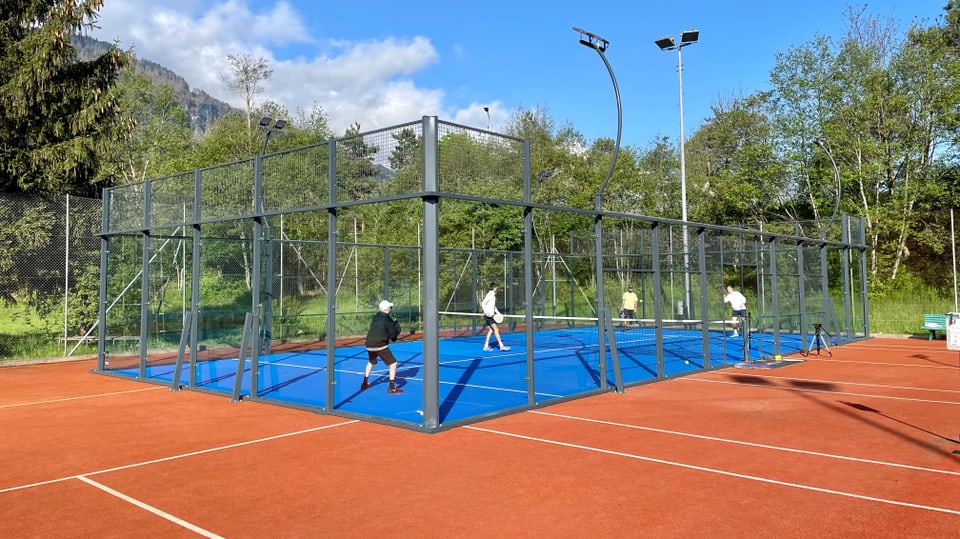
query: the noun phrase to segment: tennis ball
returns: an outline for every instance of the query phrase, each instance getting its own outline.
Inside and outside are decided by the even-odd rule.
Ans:
[[[782,356],[779,354],[778,354],[774,357],[776,361],[780,361],[782,360]]]
[[[689,360],[685,360],[685,364],[689,364],[690,363]]]

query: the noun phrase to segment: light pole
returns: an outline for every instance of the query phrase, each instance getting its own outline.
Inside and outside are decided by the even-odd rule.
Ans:
[[[491,130],[491,125],[489,107],[484,105],[483,109],[486,114],[487,118],[487,131]]]
[[[572,29],[580,34],[580,44],[596,50],[605,64],[613,84],[616,99],[618,118],[617,135],[610,165],[608,172],[595,196],[595,250],[597,281],[597,315],[602,320],[606,319],[606,308],[604,294],[604,277],[602,231],[602,195],[613,173],[618,156],[622,129],[622,108],[618,85],[611,66],[604,53],[609,45],[609,41],[595,34],[586,31],[577,27]],[[623,393],[623,388],[620,371],[617,365],[617,357],[614,351],[615,380],[617,391]],[[601,389],[607,389],[606,362],[605,358],[600,362]],[[603,350],[603,332],[601,328],[600,349]]]
[[[821,139],[816,139],[813,143],[821,148],[830,160],[834,173],[836,185],[835,205],[833,213],[825,226],[821,226],[820,237],[824,242],[820,247],[821,269],[821,277],[823,293],[824,309],[824,315],[826,318],[822,323],[828,323],[832,305],[832,300],[829,293],[828,262],[827,244],[825,242],[828,231],[838,214],[841,194],[842,189],[841,178],[838,166],[832,154]],[[839,331],[839,324],[834,328]]]
[[[254,243],[254,258],[259,260],[260,244],[259,239],[264,236],[267,242],[266,263],[270,277],[266,284],[265,301],[260,302],[263,306],[263,327],[260,334],[261,342],[261,350],[266,353],[270,353],[272,340],[273,308],[273,264],[272,260],[273,244],[269,222],[265,219],[255,219],[255,229],[262,228],[263,234],[257,229],[254,236],[259,240]],[[274,121],[269,117],[262,117],[258,125],[266,131],[260,154],[255,165],[258,189],[260,193],[256,200],[257,212],[263,211],[262,174],[262,161],[272,132],[282,130],[288,121],[281,119]],[[281,215],[281,237],[283,233],[282,220]],[[258,303],[256,297],[253,302]]]
[[[274,122],[270,117],[263,117],[259,122],[259,126],[265,129],[265,136],[263,145],[260,153],[261,155],[265,154],[266,148],[271,135],[274,130],[278,131],[283,129],[288,121],[279,119]]]
[[[690,282],[689,263],[689,246],[688,231],[686,223],[688,219],[687,210],[686,178],[685,169],[685,140],[683,123],[684,119],[683,110],[682,63],[681,48],[698,42],[699,30],[684,30],[680,36],[680,44],[676,43],[673,36],[666,36],[654,41],[662,51],[669,51],[676,50],[678,55],[677,71],[678,75],[679,103],[679,132],[681,191],[681,207],[683,226],[683,246],[685,297],[683,312],[684,316],[689,317],[692,303],[692,294]]]

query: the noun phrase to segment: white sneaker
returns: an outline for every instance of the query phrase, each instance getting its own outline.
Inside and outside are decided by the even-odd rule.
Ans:
[[[500,351],[509,351],[510,349],[510,347],[508,346],[502,346],[498,349],[500,349]]]
[[[483,347],[483,351],[491,351],[494,349],[488,345],[486,345]]]

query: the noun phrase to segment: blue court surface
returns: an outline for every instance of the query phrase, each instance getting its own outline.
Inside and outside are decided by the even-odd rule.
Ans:
[[[441,423],[475,418],[530,404],[530,398],[537,403],[596,390],[600,387],[599,333],[596,327],[547,329],[533,332],[533,346],[529,355],[524,331],[502,334],[507,350],[483,351],[485,333],[439,340],[439,416]],[[387,368],[381,363],[374,366],[370,380],[373,386],[365,391],[359,390],[368,356],[362,345],[335,348],[332,396],[327,394],[327,352],[325,343],[304,343],[297,350],[275,345],[271,353],[258,356],[258,398],[296,405],[333,409],[421,425],[423,418],[423,342],[401,339],[390,347],[398,360],[397,385],[403,389],[403,394],[387,394]],[[698,329],[664,329],[662,377],[678,376],[703,369],[735,365],[744,361],[744,338],[722,331],[707,332],[710,365],[704,365],[704,333]],[[658,379],[657,345],[653,328],[616,328],[614,335],[624,385]],[[198,360],[193,367],[196,388],[233,394],[238,368],[235,356]],[[771,357],[776,353],[772,334],[754,333],[748,337],[751,360]],[[146,364],[146,378],[171,384],[175,365],[169,360]],[[800,335],[779,335],[779,353],[785,355],[801,350]],[[605,353],[607,383],[612,386],[616,380],[609,341]],[[241,383],[241,395],[250,395],[250,359],[245,360]],[[109,372],[137,377],[139,368],[108,368]],[[189,385],[191,366],[185,362],[179,379],[182,386]],[[532,376],[532,389],[527,384]]]

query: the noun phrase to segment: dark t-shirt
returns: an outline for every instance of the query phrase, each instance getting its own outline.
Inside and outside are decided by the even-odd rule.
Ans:
[[[397,340],[401,329],[398,321],[392,319],[388,313],[379,312],[374,315],[372,320],[366,337],[365,344],[366,348],[381,348],[387,346],[389,342],[393,342]]]

